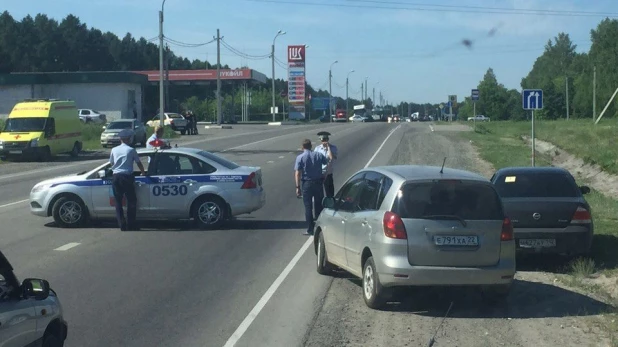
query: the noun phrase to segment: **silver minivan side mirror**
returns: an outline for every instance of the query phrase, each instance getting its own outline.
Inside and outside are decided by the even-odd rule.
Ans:
[[[334,198],[330,197],[324,197],[322,203],[323,207],[326,208],[330,209],[334,209],[335,205],[335,201]]]

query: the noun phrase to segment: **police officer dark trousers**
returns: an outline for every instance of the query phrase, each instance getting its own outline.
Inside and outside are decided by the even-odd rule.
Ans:
[[[136,223],[136,219],[137,201],[135,189],[135,178],[133,175],[133,164],[136,163],[140,170],[142,175],[145,175],[144,167],[140,160],[136,150],[129,146],[133,132],[127,129],[120,132],[119,136],[122,142],[119,146],[114,147],[111,152],[110,157],[111,168],[113,173],[112,186],[115,203],[116,215],[119,227],[122,231],[133,230],[138,230]],[[124,217],[123,204],[123,198],[126,198],[127,204],[127,218]]]
[[[298,197],[302,194],[305,211],[305,219],[307,223],[307,230],[303,233],[307,235],[313,234],[314,220],[318,217],[322,210],[322,200],[324,196],[323,183],[322,166],[327,164],[332,157],[332,154],[329,149],[326,156],[319,152],[315,152],[311,151],[312,145],[310,139],[305,139],[302,144],[303,152],[296,159],[294,168],[295,172],[296,193]],[[315,219],[313,214],[315,210]]]
[[[326,156],[329,149],[332,154],[332,158],[327,165],[323,165],[322,169],[324,177],[324,189],[326,197],[334,197],[334,191],[333,170],[334,162],[337,158],[338,154],[338,150],[336,146],[330,143],[329,140],[330,132],[323,131],[318,133],[321,143],[321,145],[316,146],[314,150],[316,152],[320,152]]]

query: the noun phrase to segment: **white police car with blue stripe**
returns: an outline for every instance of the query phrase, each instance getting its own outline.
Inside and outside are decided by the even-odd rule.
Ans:
[[[265,206],[266,198],[262,183],[262,172],[260,167],[241,166],[215,154],[198,149],[188,148],[154,148],[138,150],[139,157],[147,170],[147,176],[141,176],[139,171],[133,172],[136,177],[137,220],[157,220],[192,219],[200,228],[217,228],[231,217],[256,211]],[[115,202],[112,192],[110,163],[105,163],[87,172],[46,180],[35,185],[30,194],[30,207],[33,214],[43,217],[52,216],[57,225],[64,227],[80,227],[92,220],[115,219]]]

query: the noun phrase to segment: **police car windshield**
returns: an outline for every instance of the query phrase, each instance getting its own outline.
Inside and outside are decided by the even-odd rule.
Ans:
[[[231,170],[232,170],[236,169],[240,167],[239,165],[226,159],[211,153],[203,151],[201,151],[197,154],[215,162]]]
[[[46,121],[49,118],[41,117],[29,117],[27,118],[11,118],[7,119],[4,127],[3,132],[25,132],[42,131],[44,130]]]
[[[120,129],[131,129],[132,122],[126,121],[122,121],[118,122],[112,122],[108,125],[107,129],[113,129],[111,130]]]

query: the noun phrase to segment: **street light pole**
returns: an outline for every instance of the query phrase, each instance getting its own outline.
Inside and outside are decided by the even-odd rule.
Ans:
[[[339,62],[336,60],[330,65],[329,70],[329,114],[330,112],[329,117],[332,123],[332,116],[333,112],[332,107],[333,109],[332,100],[332,66],[337,63]]]
[[[164,120],[165,119],[164,112],[165,108],[164,95],[164,70],[163,47],[163,42],[164,38],[163,33],[163,25],[164,17],[163,13],[166,0],[163,0],[160,13],[159,11],[159,75],[159,99],[160,125],[163,126],[165,125]]]
[[[367,86],[367,81],[369,78],[369,76],[365,77],[365,100],[367,100],[367,93],[368,95],[367,91],[368,93]]]
[[[279,30],[277,34],[273,40],[273,43],[271,47],[272,69],[272,111],[271,109],[272,115],[272,121],[275,122],[276,120],[275,105],[275,41],[278,36],[286,34],[286,32],[281,30]]]
[[[349,85],[349,75],[354,72],[356,71],[353,68],[348,74],[346,78],[346,117],[349,110],[349,97],[348,93]]]

